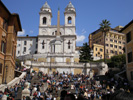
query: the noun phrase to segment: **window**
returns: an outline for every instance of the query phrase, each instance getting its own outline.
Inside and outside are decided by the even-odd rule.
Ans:
[[[106,53],[108,53],[108,49],[107,48]]]
[[[57,31],[55,31],[55,35],[57,35]]]
[[[119,46],[119,50],[120,49],[123,47]]]
[[[42,50],[43,49],[46,47],[43,45],[47,44],[44,42],[44,39],[42,43],[41,42],[42,46]]]
[[[20,52],[21,51],[18,51],[18,55]]]
[[[20,44],[17,45],[20,46]]]
[[[0,74],[2,74],[2,63],[0,63]]]
[[[132,52],[129,52],[127,56],[128,56],[128,63],[132,62],[132,58],[133,60],[132,56]]]
[[[24,41],[24,45],[27,45],[27,41]]]
[[[36,38],[36,42],[38,42],[38,38]]]
[[[108,44],[105,45],[108,46]]]
[[[54,32],[52,32],[52,35],[54,35]]]
[[[110,44],[110,47],[113,47],[113,44]]]
[[[5,53],[6,49],[5,46],[6,44],[3,40],[1,43],[1,52]]]
[[[114,53],[113,50],[110,50],[110,53]]]
[[[97,58],[97,53],[96,56]]]
[[[14,49],[14,60],[16,57],[16,51]]]
[[[119,54],[122,54],[122,52],[119,52]]]
[[[24,47],[24,52],[26,52],[26,47]]]
[[[12,57],[14,53],[14,46],[12,44]]]
[[[116,56],[117,55],[117,51],[115,51]]]
[[[6,20],[4,18],[3,26],[3,30],[4,28],[7,32],[8,25]]]
[[[35,51],[35,54],[37,54],[37,51]]]
[[[36,50],[38,48],[38,44],[36,44]]]
[[[127,42],[127,43],[131,41],[131,32],[130,32],[126,34]]]
[[[118,42],[121,44],[121,41]]]
[[[68,17],[68,24],[71,24],[72,22],[72,18],[70,17]]]
[[[117,45],[114,45],[115,48],[117,48]]]
[[[103,50],[104,49],[100,49],[101,53]]]
[[[46,24],[47,20],[47,18],[45,16],[43,19],[43,24]]]
[[[114,42],[112,41],[114,40],[110,39],[111,42]]]
[[[70,49],[70,44],[71,44],[69,39],[68,45],[68,49]]]
[[[115,43],[117,43],[117,40],[114,40]]]
[[[42,45],[42,49],[44,49],[44,45]]]
[[[131,80],[133,80],[133,71],[131,71]]]
[[[125,42],[122,43],[125,44]]]

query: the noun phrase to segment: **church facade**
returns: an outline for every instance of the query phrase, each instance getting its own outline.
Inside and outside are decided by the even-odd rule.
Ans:
[[[69,3],[65,9],[64,13],[65,19],[65,24],[61,26],[60,23],[60,12],[58,9],[58,21],[57,25],[51,25],[52,16],[52,12],[50,7],[46,1],[45,3],[40,10],[39,15],[40,13],[39,28],[39,32],[38,36],[32,36],[18,37],[17,40],[17,47],[16,56],[19,57],[23,57],[26,59],[31,59],[31,58],[37,61],[43,62],[68,63],[72,63],[76,62],[76,64],[79,60],[79,54],[77,50],[76,52],[76,34],[75,30],[76,30],[75,26],[75,22],[76,12],[74,7],[70,1]]]

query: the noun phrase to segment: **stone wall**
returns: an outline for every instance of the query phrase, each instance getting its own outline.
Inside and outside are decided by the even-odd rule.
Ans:
[[[13,87],[17,82],[18,84],[23,77],[24,79],[24,77],[26,74],[26,72],[23,72],[20,76],[15,78],[7,84],[1,84],[0,87],[0,91],[4,92],[5,88],[9,87],[9,89],[12,85]]]

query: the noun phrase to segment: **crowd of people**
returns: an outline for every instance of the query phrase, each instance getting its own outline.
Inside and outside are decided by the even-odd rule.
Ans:
[[[78,74],[74,75],[75,74],[69,73],[70,74],[63,72],[64,73],[59,73],[58,71],[51,74],[44,74],[44,73],[40,71],[37,74],[34,70],[32,73],[28,73],[26,77],[23,78],[25,79],[20,80],[20,82],[14,86],[10,87],[11,88],[7,87],[3,94],[0,90],[0,97],[1,99],[4,94],[9,98],[6,99],[11,100],[13,100],[17,97],[19,88],[22,90],[24,89],[24,83],[28,81],[30,84],[29,91],[30,89],[30,96],[23,96],[23,100],[130,100],[130,98],[133,98],[133,96],[130,92],[129,88],[129,85],[126,79],[124,80],[119,80],[121,79],[116,80],[112,77],[111,77],[109,73],[106,73],[106,78],[104,79],[100,79],[100,77],[96,77],[96,76],[90,78],[89,75]],[[124,95],[128,97],[128,99],[115,99],[122,96],[119,95]],[[36,76],[38,81],[32,82],[33,81],[35,76]],[[115,90],[119,90],[118,92]]]
[[[26,81],[27,81],[26,76],[22,79],[21,79],[19,83],[17,83],[13,86],[5,88],[4,92],[0,91],[0,100],[1,100],[4,95],[8,96],[7,97],[7,100],[14,100],[15,97],[16,99],[18,92],[18,91],[21,87],[22,91],[24,89],[24,85]]]
[[[120,90],[122,91],[130,94],[130,90],[128,89],[129,85],[127,81],[128,80],[116,80],[107,73],[106,76],[108,76],[108,78],[104,80],[102,79],[101,81],[99,77],[96,78],[95,76],[91,78],[90,79],[89,75],[77,74],[75,75],[71,73],[70,74],[66,73],[53,72],[53,74],[49,75],[48,74],[44,74],[41,72],[39,72],[38,75],[39,78],[41,78],[41,83],[47,82],[48,84],[48,85],[47,89],[43,92],[41,94],[41,87],[40,89],[38,88],[42,86],[42,84],[40,84],[36,85],[36,95],[33,95],[33,100],[53,100],[65,100],[61,98],[63,98],[66,96],[68,97],[74,95],[75,99],[81,98],[81,97],[85,99],[86,100],[105,100],[109,100],[111,94],[112,95],[116,90]],[[63,93],[60,91],[64,91]],[[39,95],[37,94],[38,92],[39,94]]]

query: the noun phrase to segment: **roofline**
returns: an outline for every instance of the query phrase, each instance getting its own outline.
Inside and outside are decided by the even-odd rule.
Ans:
[[[18,21],[17,20],[20,30],[18,31],[22,31],[22,28],[19,16],[20,15],[16,13],[12,13],[13,16],[17,17],[17,19]]]
[[[126,26],[119,31],[120,32],[122,32],[124,30],[133,23],[133,19],[126,25],[124,25]]]
[[[0,2],[3,7],[8,13],[10,16],[16,16],[18,21],[18,24],[19,26],[21,32],[22,30],[20,19],[18,14],[17,13],[13,13],[11,14],[9,10],[7,8],[2,2],[1,0],[0,1]]]
[[[17,36],[17,38],[38,38],[38,36]]]
[[[10,11],[9,11],[5,5],[3,4],[1,0],[0,1],[0,2],[6,11],[11,15]]]
[[[100,28],[95,31],[89,34],[90,35],[94,35],[95,34],[99,31],[100,31]],[[123,34],[123,33],[113,28],[110,29],[113,30],[114,30],[118,32],[119,33]]]

